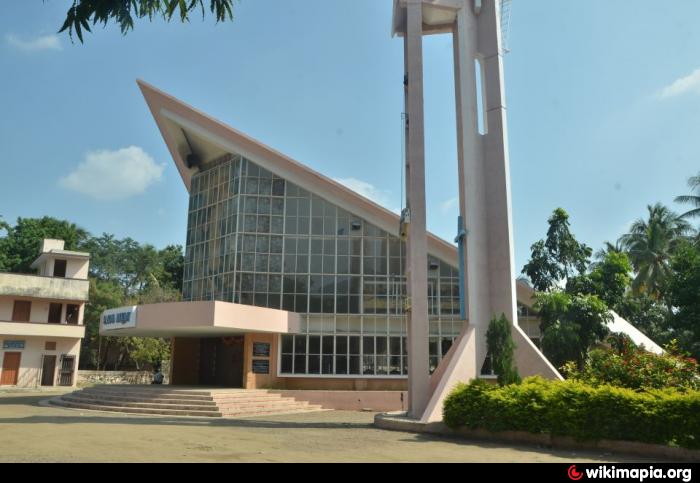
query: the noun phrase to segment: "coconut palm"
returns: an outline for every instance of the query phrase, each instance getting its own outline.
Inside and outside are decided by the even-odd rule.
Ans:
[[[614,243],[608,242],[609,241],[604,242],[604,247],[599,250],[595,252],[594,257],[597,262],[603,262],[606,258],[608,254],[613,253],[623,253],[624,251],[620,239]]]
[[[656,298],[660,296],[663,283],[669,272],[669,261],[679,243],[690,236],[694,232],[688,222],[666,207],[658,202],[655,206],[648,205],[648,219],[639,219],[633,223],[628,234],[623,235],[620,239],[620,244],[627,252],[635,270],[636,276],[632,283],[632,289],[637,293],[645,293],[652,297]]]
[[[700,217],[700,172],[697,176],[693,176],[688,179],[688,185],[692,192],[696,192],[696,194],[678,196],[674,201],[678,203],[687,204],[692,205],[692,209],[681,215],[682,218],[691,218]]]

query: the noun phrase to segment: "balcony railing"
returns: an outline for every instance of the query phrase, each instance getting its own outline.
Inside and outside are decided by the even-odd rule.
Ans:
[[[10,296],[40,298],[74,301],[87,301],[89,292],[89,282],[86,280],[49,277],[23,274],[7,273],[0,273],[0,296]]]

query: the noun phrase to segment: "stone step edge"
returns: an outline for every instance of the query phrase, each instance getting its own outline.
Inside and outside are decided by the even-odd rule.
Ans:
[[[205,389],[194,390],[182,389],[176,389],[177,386],[165,385],[97,385],[93,386],[87,386],[81,389],[88,390],[126,391],[136,391],[154,393],[168,393],[182,395],[205,396],[209,396],[212,392],[216,392],[218,389],[213,389],[209,390]]]
[[[145,398],[121,396],[107,395],[91,393],[74,392],[65,395],[70,397],[106,400],[117,402],[138,402],[162,404],[176,404],[205,406],[212,407],[217,405],[215,401],[168,398],[170,399],[158,398]]]
[[[174,416],[186,416],[209,417],[223,417],[222,413],[218,412],[190,411],[168,410],[129,408],[122,408],[107,406],[83,404],[52,400],[51,403],[52,405],[74,409],[83,409],[87,410],[141,415],[146,414],[151,415]]]
[[[168,399],[173,398],[193,400],[209,401],[213,400],[212,396],[202,395],[173,394],[171,393],[154,393],[139,391],[125,391],[103,390],[95,390],[83,389],[78,392],[89,394],[100,394],[118,396],[134,396],[148,398],[155,398]]]
[[[86,398],[79,398],[68,396],[62,396],[61,399],[67,402],[81,404],[99,405],[120,408],[149,409],[177,410],[188,411],[216,412],[220,409],[216,406],[200,406],[184,404],[162,404],[154,403],[110,401],[100,399]]]

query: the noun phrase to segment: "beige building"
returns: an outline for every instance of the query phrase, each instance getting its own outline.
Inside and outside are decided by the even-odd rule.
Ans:
[[[31,264],[37,274],[0,273],[0,360],[2,364],[0,372],[0,386],[34,387],[45,386],[75,386],[81,342],[85,332],[83,321],[85,304],[88,300],[89,286],[88,277],[89,253],[64,250],[64,240],[44,239],[38,258]]]

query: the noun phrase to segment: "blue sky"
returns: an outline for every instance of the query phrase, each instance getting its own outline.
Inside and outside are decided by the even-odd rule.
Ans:
[[[107,232],[160,246],[185,241],[187,194],[134,80],[139,77],[325,174],[358,188],[393,210],[400,206],[400,115],[402,108],[402,42],[390,37],[391,0],[240,0],[234,23],[217,25],[196,17],[188,25],[138,22],[135,30],[123,38],[114,26],[88,34],[85,45],[71,43],[67,35],[55,35],[71,2],[65,0],[13,0],[0,2],[0,160],[3,182],[0,191],[0,215],[12,223],[16,218],[48,215],[71,220],[96,234]],[[547,217],[558,205],[569,211],[576,236],[595,248],[617,237],[655,201],[673,205],[673,197],[687,192],[686,179],[700,171],[700,33],[696,26],[700,5],[696,0],[566,0],[513,0],[510,48],[505,60],[517,270],[526,262],[531,244],[545,234]],[[456,155],[451,37],[435,36],[425,39],[428,227],[444,238],[453,239],[456,222]]]

